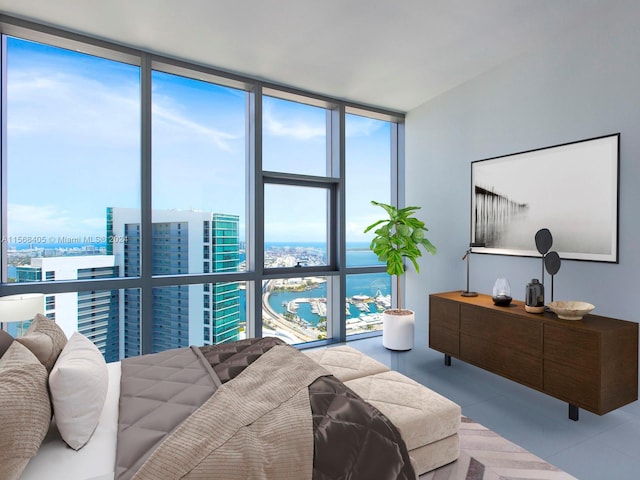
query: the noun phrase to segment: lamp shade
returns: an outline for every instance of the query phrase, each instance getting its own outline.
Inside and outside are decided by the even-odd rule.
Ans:
[[[0,322],[8,323],[13,322],[20,322],[32,319],[38,313],[44,314],[44,295],[39,293],[34,293],[30,294],[19,294],[0,297]]]

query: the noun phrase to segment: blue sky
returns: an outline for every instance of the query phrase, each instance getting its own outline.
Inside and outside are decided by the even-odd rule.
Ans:
[[[8,42],[7,146],[8,158],[8,236],[104,236],[106,207],[138,207],[140,194],[140,100],[138,67],[12,38]],[[245,93],[241,91],[154,71],[153,78],[153,209],[192,209],[237,214],[244,225],[246,182]],[[349,242],[366,240],[361,231],[380,216],[381,211],[369,205],[370,200],[389,201],[389,167],[390,125],[386,122],[350,115],[347,120],[347,234]],[[325,115],[322,109],[266,97],[263,107],[264,169],[323,175],[326,150]],[[324,233],[324,217],[319,215],[318,196],[286,193],[269,197],[280,208],[265,213],[270,241],[319,241]]]

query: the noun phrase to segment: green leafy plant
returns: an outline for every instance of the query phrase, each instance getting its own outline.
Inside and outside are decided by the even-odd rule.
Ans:
[[[410,260],[419,274],[420,270],[417,259],[422,256],[421,246],[427,253],[436,254],[436,247],[424,235],[428,230],[423,222],[414,216],[414,212],[422,207],[410,206],[399,209],[393,206],[379,202],[371,201],[373,205],[383,208],[388,213],[388,218],[379,220],[365,228],[364,233],[374,230],[375,236],[372,240],[369,248],[375,253],[381,262],[386,262],[388,274],[396,276],[397,286],[397,310],[402,312],[401,277],[405,272],[404,258]]]

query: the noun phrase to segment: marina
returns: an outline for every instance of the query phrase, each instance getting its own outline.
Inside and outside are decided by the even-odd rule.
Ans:
[[[346,298],[345,313],[348,317],[353,315],[350,304],[363,314],[376,313],[380,313],[391,306],[391,302],[390,295],[383,295],[380,293],[374,297],[359,294]],[[327,299],[324,297],[297,297],[291,300],[282,302],[282,305],[288,314],[293,315],[297,315],[301,304],[308,304],[311,313],[320,317],[326,317],[327,307]]]
[[[298,334],[303,335],[307,338],[320,339],[326,335],[326,322],[327,312],[326,283],[323,279],[311,288],[306,288],[302,291],[295,291],[275,285],[275,282],[265,288],[266,302],[272,315],[276,317],[278,323],[287,325]],[[391,306],[391,294],[383,294],[379,287],[373,294],[357,293],[345,298],[344,304],[347,334],[360,333],[382,329],[382,312]],[[270,291],[267,296],[266,290]]]
[[[291,344],[323,339],[327,337],[327,315],[332,315],[327,299],[327,278],[322,276],[273,279],[264,282],[262,286],[263,334],[277,336]],[[340,308],[344,308],[347,335],[380,330],[382,326],[382,312],[391,306],[391,282],[387,273],[348,274],[346,284],[346,295]],[[293,266],[303,258],[306,264],[324,264],[324,253],[314,245],[306,245],[303,249],[281,244],[267,247],[265,254],[265,263],[271,268],[282,266]],[[376,264],[376,258],[366,245],[361,247],[348,249],[347,265],[352,266],[369,265]]]

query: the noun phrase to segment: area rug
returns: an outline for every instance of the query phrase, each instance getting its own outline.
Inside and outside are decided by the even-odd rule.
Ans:
[[[463,417],[459,432],[460,440],[460,457],[454,462],[420,476],[419,480],[512,480],[516,479],[537,480],[577,480],[576,478],[552,465],[469,418]]]

